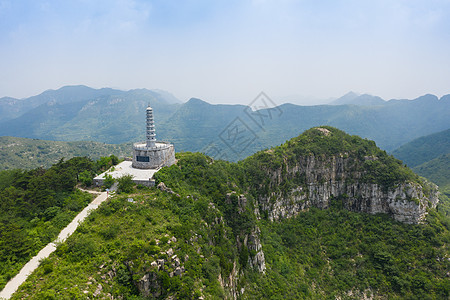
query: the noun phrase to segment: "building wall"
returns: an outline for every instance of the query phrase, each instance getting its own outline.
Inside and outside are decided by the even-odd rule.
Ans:
[[[140,150],[134,149],[132,165],[133,168],[144,169],[155,169],[166,166],[172,166],[175,162],[175,151],[173,145],[169,144],[167,148],[160,149],[156,149]],[[149,162],[141,162],[136,160],[136,156],[146,156],[150,157]]]

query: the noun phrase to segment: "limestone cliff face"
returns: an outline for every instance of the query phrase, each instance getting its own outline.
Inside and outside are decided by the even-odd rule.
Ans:
[[[250,254],[248,258],[248,263],[250,267],[257,271],[261,273],[265,273],[266,267],[265,260],[265,256],[262,247],[260,239],[260,230],[257,225],[252,232],[246,236],[244,240],[244,244],[247,248],[249,250]]]
[[[259,213],[266,212],[270,220],[277,220],[283,218],[289,218],[310,207],[325,208],[330,207],[330,201],[342,201],[342,205],[351,211],[371,213],[371,214],[384,213],[392,215],[394,219],[406,223],[419,223],[424,220],[428,207],[436,207],[438,200],[437,186],[427,182],[429,192],[427,197],[423,192],[423,188],[420,184],[412,182],[404,182],[389,188],[364,180],[364,173],[359,167],[366,160],[377,160],[373,157],[365,157],[363,161],[347,157],[346,153],[338,156],[310,156],[302,157],[293,164],[286,163],[276,171],[266,171],[270,179],[270,188],[271,192],[267,195],[260,195],[256,200]],[[278,188],[285,186],[287,181],[291,182],[288,189]]]
[[[237,237],[236,241],[239,251],[242,251],[243,247],[245,247],[248,254],[249,252],[247,263],[252,269],[261,273],[265,273],[266,267],[265,260],[265,256],[263,251],[261,242],[260,237],[261,230],[256,224],[250,231],[242,235],[242,241],[240,236]],[[243,214],[245,211],[248,204],[247,198],[242,194],[238,196],[235,192],[227,193],[227,203],[231,205],[231,195],[235,195],[237,198],[237,210],[238,214]]]

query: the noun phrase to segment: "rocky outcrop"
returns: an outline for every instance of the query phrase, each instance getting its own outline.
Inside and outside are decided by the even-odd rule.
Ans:
[[[162,280],[161,274],[164,273],[171,278],[176,276],[178,277],[182,277],[186,271],[184,263],[189,260],[189,256],[185,254],[184,258],[180,258],[176,253],[179,249],[175,248],[177,240],[173,235],[170,239],[168,233],[164,236],[167,240],[167,245],[170,245],[168,249],[160,252],[160,253],[153,257],[153,262],[146,261],[143,268],[146,272],[142,273],[142,269],[139,268],[135,269],[133,261],[126,262],[125,265],[127,266],[130,273],[134,277],[139,277],[133,281],[142,296],[152,298],[157,298],[166,293],[167,291],[164,287]],[[156,244],[160,245],[159,240],[155,240]]]
[[[170,193],[171,194],[175,194],[172,189],[168,188],[165,184],[164,182],[160,182],[157,186],[158,189],[164,192]]]
[[[247,248],[250,254],[248,258],[248,265],[255,270],[261,273],[265,273],[266,268],[264,252],[263,252],[261,243],[260,238],[260,229],[256,226],[252,232],[246,236],[244,240],[244,244]]]
[[[437,186],[428,182],[428,192],[426,196],[421,185],[414,182],[404,182],[391,187],[382,186],[364,180],[364,174],[359,166],[366,160],[377,160],[373,157],[366,157],[361,161],[346,157],[346,153],[341,155],[329,157],[323,156],[312,156],[303,157],[294,164],[286,164],[274,172],[268,172],[267,176],[271,177],[270,190],[274,191],[267,195],[260,195],[257,200],[257,208],[268,213],[269,220],[276,220],[294,216],[310,207],[325,208],[330,206],[331,201],[340,201],[344,207],[352,211],[374,214],[379,213],[384,213],[392,215],[394,219],[406,223],[419,223],[423,221],[427,213],[427,208],[435,208],[438,202]],[[291,188],[285,191],[275,187],[284,185],[288,180]]]
[[[153,272],[152,273],[148,273],[143,276],[137,283],[137,287],[139,291],[143,296],[147,297],[151,296],[155,298],[160,297],[163,292],[157,273]]]
[[[218,280],[220,284],[224,290],[226,294],[226,299],[238,299],[239,296],[238,285],[240,277],[236,262],[233,263],[233,268],[229,275],[225,278],[224,279],[220,273],[219,276]]]

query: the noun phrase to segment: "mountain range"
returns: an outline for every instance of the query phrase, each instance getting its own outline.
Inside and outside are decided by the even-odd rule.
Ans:
[[[167,92],[142,89],[123,91],[111,89],[94,89],[84,86],[70,86],[55,90],[47,91],[39,95],[21,100],[4,97],[0,99],[0,136],[11,136],[50,140],[69,141],[87,140],[108,143],[126,143],[144,140],[145,107],[150,103],[154,109],[157,134],[158,139],[171,141],[178,151],[201,151],[215,157],[236,161],[264,148],[276,146],[297,135],[310,127],[325,125],[333,126],[362,137],[374,140],[384,150],[391,151],[416,138],[450,128],[450,94],[439,98],[433,95],[425,95],[413,100],[391,100],[387,101],[375,96],[350,93],[334,101],[329,105],[301,106],[287,103],[278,105],[264,94],[248,105],[215,105],[195,98],[183,103]]]

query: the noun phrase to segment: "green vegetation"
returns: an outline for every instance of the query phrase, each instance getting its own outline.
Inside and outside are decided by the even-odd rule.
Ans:
[[[70,142],[50,141],[11,137],[0,137],[0,170],[13,169],[32,169],[42,167],[47,168],[56,163],[62,158],[69,159],[78,156],[87,156],[94,160],[98,159],[106,153],[110,153],[119,157],[124,157],[129,155],[131,144],[124,144],[112,145],[95,142]]]
[[[392,152],[394,156],[401,160],[410,167],[413,168],[427,162],[446,154],[450,153],[450,129],[444,131],[421,137],[403,145],[397,149]]]
[[[450,136],[450,129],[438,133],[422,137],[404,145],[392,152],[397,158],[401,159],[413,169],[413,171],[438,185],[440,192],[440,203],[438,209],[447,216],[450,216]]]
[[[134,184],[132,180],[133,176],[128,174],[129,175],[123,175],[122,177],[117,179],[118,183],[118,191],[121,193],[130,193],[134,190],[133,189]]]
[[[108,294],[126,299],[141,299],[148,298],[165,299],[170,296],[180,299],[197,299],[201,296],[207,299],[231,298],[231,285],[245,299],[361,299],[363,294],[379,299],[447,299],[450,295],[450,284],[446,275],[450,267],[448,259],[450,237],[448,216],[430,208],[426,223],[419,225],[408,225],[397,222],[387,215],[372,215],[350,212],[342,208],[342,198],[331,199],[331,206],[325,210],[311,208],[290,219],[270,222],[261,208],[259,217],[255,216],[256,197],[289,190],[292,186],[305,184],[305,178],[288,174],[287,167],[313,155],[317,158],[335,156],[353,158],[352,170],[361,174],[361,180],[379,183],[387,187],[405,180],[422,181],[397,160],[377,148],[373,142],[348,135],[332,127],[324,127],[320,130],[312,129],[284,145],[257,154],[237,163],[218,161],[199,153],[177,153],[178,164],[160,170],[155,176],[157,184],[164,182],[167,187],[151,188],[130,186],[129,178],[119,179],[121,192],[92,213],[76,232],[47,259],[18,291],[12,299],[69,299],[102,297]],[[257,253],[245,246],[255,228],[259,228],[267,268],[264,274],[259,273],[249,263]],[[280,174],[280,178],[271,179],[271,174]]]
[[[78,182],[86,183],[91,182],[94,175],[111,166],[113,162],[117,162],[118,158],[112,155],[101,159],[96,163],[85,157],[76,157],[66,161],[61,160],[56,164],[47,170],[40,168],[28,171],[20,170],[12,170],[0,171],[0,288],[3,288],[7,281],[15,275],[28,260],[47,244],[55,239],[59,233],[92,199],[92,195],[74,189]]]
[[[223,223],[215,223],[215,219],[221,217],[220,212],[210,207],[208,199],[204,197],[194,199],[189,195],[176,196],[153,189],[142,189],[130,195],[119,195],[107,202],[89,216],[86,222],[63,244],[59,245],[56,251],[29,279],[14,296],[13,299],[24,297],[31,299],[41,299],[46,296],[51,299],[92,297],[100,282],[103,294],[111,293],[115,297],[120,295],[128,299],[142,299],[135,285],[147,272],[156,277],[154,290],[160,292],[162,296],[170,294],[182,299],[199,297],[203,293],[220,299],[225,294],[217,279],[220,274],[227,276],[232,268],[231,260],[236,256],[230,231]],[[169,276],[175,269],[173,255],[177,255],[184,269],[183,276]],[[164,267],[159,269],[152,265],[159,260],[164,260]],[[126,200],[132,196],[132,203]]]
[[[440,191],[450,196],[450,153],[447,153],[420,165],[413,168],[414,171],[420,175],[425,177],[435,183],[440,187]]]
[[[448,255],[450,238],[449,231],[441,223],[439,218],[434,213],[429,225],[407,225],[396,222],[385,215],[371,215],[355,213],[333,207],[327,210],[312,209],[299,215],[295,218],[273,223],[265,221],[260,225],[262,232],[262,240],[268,268],[265,276],[253,273],[248,274],[247,280],[252,283],[247,289],[246,298],[253,299],[271,297],[271,299],[332,299],[345,295],[343,299],[361,299],[363,295],[394,299],[445,299],[449,296],[450,284],[446,276],[450,265],[448,261],[444,262],[442,258]]]
[[[0,172],[0,177],[5,180],[0,188],[0,287],[3,288],[7,281],[15,275],[26,262],[42,248],[56,237],[60,230],[72,220],[75,215],[91,201],[91,195],[75,190],[79,170],[84,169],[86,165],[93,164],[88,159],[74,158],[65,162],[61,161],[48,170],[40,169],[29,171],[23,171],[17,170]]]

